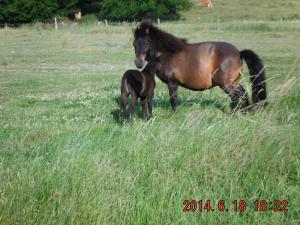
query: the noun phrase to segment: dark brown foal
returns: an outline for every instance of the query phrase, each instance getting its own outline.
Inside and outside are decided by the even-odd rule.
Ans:
[[[129,95],[131,96],[131,101],[129,109],[129,115],[131,124],[133,121],[133,117],[137,100],[140,98],[142,107],[142,115],[145,120],[152,116],[152,103],[154,95],[154,90],[156,85],[155,80],[155,75],[159,67],[159,63],[157,58],[152,58],[142,72],[135,70],[129,70],[125,72],[122,78],[121,88],[120,111],[120,123],[123,124],[124,122],[124,118]]]

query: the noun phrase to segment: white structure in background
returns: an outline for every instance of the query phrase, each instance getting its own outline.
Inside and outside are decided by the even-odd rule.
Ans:
[[[80,20],[82,16],[82,14],[80,10],[79,12],[75,13],[75,18],[76,20]]]

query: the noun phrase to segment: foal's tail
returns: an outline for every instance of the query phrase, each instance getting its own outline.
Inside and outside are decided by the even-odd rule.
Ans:
[[[266,103],[267,95],[265,79],[265,66],[264,66],[262,61],[258,56],[258,55],[251,50],[246,49],[240,52],[241,59],[244,59],[249,69],[250,76],[250,80],[252,84],[252,100],[254,105],[265,105]]]

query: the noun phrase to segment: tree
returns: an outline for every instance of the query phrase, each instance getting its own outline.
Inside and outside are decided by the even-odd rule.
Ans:
[[[180,11],[187,9],[191,7],[191,1],[187,0],[142,0],[144,1],[136,0],[101,0],[101,10],[99,14],[99,18],[103,19],[116,20],[120,21],[125,20],[141,20],[142,18],[149,17],[154,18],[161,17],[161,18],[173,16],[178,16]]]
[[[2,0],[0,4],[1,4],[0,11],[0,22],[11,23],[13,24],[31,22],[37,20],[47,20],[51,18],[56,13],[58,6],[56,1],[48,0]]]
[[[178,17],[180,11],[187,9],[191,6],[191,0],[142,0],[144,1],[136,0],[0,0],[0,23],[9,23],[14,24],[31,22],[36,21],[47,21],[52,20],[54,16],[66,16],[70,14],[73,14],[80,9],[84,14],[95,13],[99,19],[106,19],[114,21],[133,20],[139,20],[146,17],[155,18],[159,17],[163,19],[172,16]]]

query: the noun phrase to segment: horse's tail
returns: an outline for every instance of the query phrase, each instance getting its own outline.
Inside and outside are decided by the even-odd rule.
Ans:
[[[258,56],[258,55],[251,50],[246,50],[240,51],[241,59],[244,59],[248,67],[250,75],[250,80],[252,84],[252,101],[254,105],[266,105],[267,93],[265,79],[265,66],[264,66],[262,61]]]

